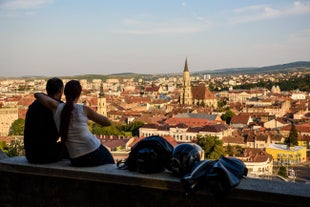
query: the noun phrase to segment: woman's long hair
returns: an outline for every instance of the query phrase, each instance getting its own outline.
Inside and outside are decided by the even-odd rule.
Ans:
[[[70,80],[70,81],[66,83],[65,87],[64,92],[66,98],[66,102],[63,109],[61,113],[60,130],[60,134],[63,141],[67,140],[69,126],[71,118],[71,113],[74,108],[74,101],[80,96],[82,89],[82,88],[79,81],[75,80]]]

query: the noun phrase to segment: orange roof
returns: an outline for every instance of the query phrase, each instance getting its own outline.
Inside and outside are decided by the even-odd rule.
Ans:
[[[298,125],[295,125],[295,127],[298,132],[305,132],[310,133],[310,124],[306,123]],[[286,131],[290,131],[291,129],[291,125],[288,125],[283,127],[282,126],[281,130]]]
[[[264,162],[268,160],[272,160],[272,156],[264,151],[260,149],[252,148],[245,148],[243,154],[242,158],[248,158],[246,159],[247,160],[243,159],[244,161],[253,162]]]
[[[203,85],[198,85],[200,86],[196,86],[192,87],[192,93],[193,99],[197,99],[201,100],[206,99],[216,99],[214,95],[208,88]]]
[[[213,122],[209,120],[198,118],[183,118],[173,117],[166,120],[165,123],[169,125],[176,125],[182,123],[188,126],[193,127],[200,127],[214,123],[215,122]]]
[[[250,115],[235,115],[237,116],[233,116],[231,120],[231,124],[247,124],[250,118]]]
[[[162,136],[163,138],[169,142],[172,146],[176,146],[178,144],[174,138],[170,136]],[[128,146],[128,147],[132,147],[133,146],[137,143],[147,137],[141,137],[139,138],[134,138],[134,139]]]

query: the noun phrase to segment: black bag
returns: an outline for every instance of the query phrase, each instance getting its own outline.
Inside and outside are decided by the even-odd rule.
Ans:
[[[181,180],[183,184],[186,191],[191,192],[199,190],[201,187],[205,187],[209,190],[216,195],[221,195],[229,193],[232,189],[238,185],[243,177],[247,175],[248,170],[245,165],[241,160],[234,158],[227,158],[222,156],[217,160],[206,160],[202,161],[195,166],[190,174],[184,176]]]
[[[173,147],[167,140],[160,136],[151,136],[145,138],[138,142],[132,147],[128,157],[124,162],[121,161],[117,163],[118,169],[126,169],[130,171],[137,171],[143,173],[155,173],[163,171],[165,169],[170,169],[170,162],[172,155]]]

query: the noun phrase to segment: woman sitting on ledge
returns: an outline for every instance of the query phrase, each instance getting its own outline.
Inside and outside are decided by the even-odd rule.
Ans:
[[[108,126],[112,124],[107,117],[99,114],[85,105],[77,104],[77,102],[81,94],[82,88],[79,81],[75,80],[70,80],[65,86],[64,92],[66,99],[66,103],[60,103],[49,97],[43,93],[34,93],[35,98],[52,111],[54,115],[54,119],[62,140],[65,143],[68,150],[72,166],[93,166],[111,163],[114,163],[113,155],[103,146],[98,138],[97,138],[89,131],[88,124],[89,119],[103,126]]]

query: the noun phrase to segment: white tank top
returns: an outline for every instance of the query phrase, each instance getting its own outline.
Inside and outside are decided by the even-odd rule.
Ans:
[[[101,145],[100,140],[93,135],[89,130],[88,125],[88,117],[84,114],[83,105],[78,104],[74,104],[74,108],[71,114],[72,114],[69,126],[67,139],[65,143],[69,153],[70,158],[76,158],[84,155],[94,151]],[[60,118],[61,112],[65,104],[61,102],[58,106],[56,111],[54,115],[54,119],[59,132],[60,126]]]

